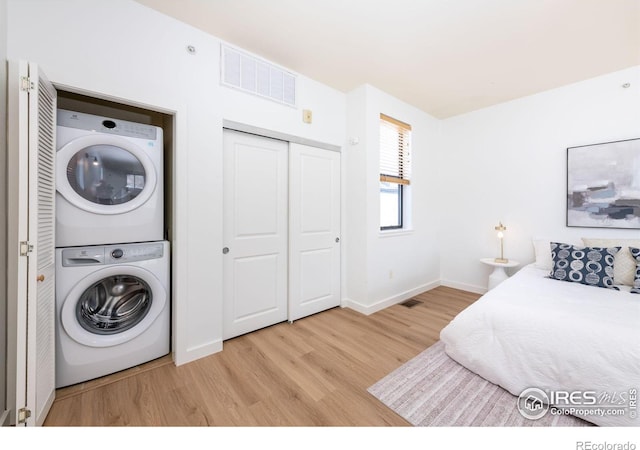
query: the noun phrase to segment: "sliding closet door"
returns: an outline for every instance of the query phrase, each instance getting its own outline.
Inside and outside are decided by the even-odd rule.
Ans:
[[[291,321],[340,305],[340,153],[308,146],[291,143],[290,148],[290,172],[289,297],[289,320]]]
[[[223,215],[224,239],[223,258],[224,308],[223,338],[227,339],[280,322],[287,320],[287,249],[288,143],[234,131],[224,130],[224,197]]]

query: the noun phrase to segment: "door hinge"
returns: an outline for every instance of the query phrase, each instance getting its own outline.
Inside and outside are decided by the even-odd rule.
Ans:
[[[18,410],[18,417],[17,419],[19,424],[27,423],[26,422],[31,416],[31,410],[27,408],[22,408]]]
[[[30,242],[26,241],[20,241],[20,256],[27,256],[30,254],[29,253],[33,252],[34,246]]]
[[[21,81],[20,86],[22,91],[30,92],[31,90],[35,88],[34,84],[30,79],[29,77],[21,77]]]

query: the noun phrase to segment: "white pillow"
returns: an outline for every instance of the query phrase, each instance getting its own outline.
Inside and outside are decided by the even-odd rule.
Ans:
[[[553,267],[553,261],[551,255],[550,243],[551,239],[534,238],[533,243],[535,255],[535,267],[546,270],[551,271]]]
[[[640,247],[640,239],[613,239],[591,238],[582,238],[584,245],[590,247],[613,247],[617,246],[621,247],[620,251],[615,255],[613,270],[614,270],[614,284],[633,286],[635,278],[636,268],[636,261],[629,251],[629,247]]]

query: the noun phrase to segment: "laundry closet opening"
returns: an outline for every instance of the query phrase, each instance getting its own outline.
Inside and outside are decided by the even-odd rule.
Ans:
[[[115,373],[171,354],[172,273],[171,269],[173,233],[175,220],[174,183],[174,116],[169,114],[58,89],[57,111],[56,204],[56,389]]]

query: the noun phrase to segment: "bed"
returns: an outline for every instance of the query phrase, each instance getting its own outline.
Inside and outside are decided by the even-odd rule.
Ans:
[[[560,391],[590,393],[581,400],[589,404],[589,396],[596,396],[598,405],[613,406],[625,406],[623,415],[595,415],[590,412],[577,411],[573,414],[600,426],[640,426],[633,400],[640,385],[640,294],[630,293],[631,286],[620,285],[618,290],[597,287],[549,278],[549,270],[533,262],[487,293],[457,316],[442,330],[441,337],[448,355],[457,362],[491,382],[501,386],[517,397],[526,389],[534,387],[547,392]]]

